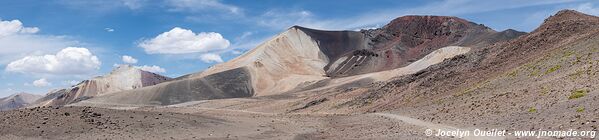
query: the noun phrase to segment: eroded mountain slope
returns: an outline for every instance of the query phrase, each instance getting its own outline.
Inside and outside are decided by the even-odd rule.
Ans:
[[[523,33],[513,31],[497,32],[483,26],[455,17],[433,16],[407,16],[396,19],[382,29],[360,31],[323,31],[294,26],[245,54],[225,63],[216,65],[202,72],[185,76],[169,82],[145,88],[126,91],[122,93],[91,100],[88,103],[128,104],[132,103],[143,105],[167,105],[199,100],[239,97],[264,96],[300,91],[308,87],[317,88],[328,84],[314,86],[314,83],[330,83],[351,82],[336,79],[356,80],[356,78],[343,78],[364,74],[390,70],[406,66],[411,63],[440,48],[455,45],[467,47],[477,47],[500,41],[517,37]],[[216,83],[226,83],[240,87],[234,90],[211,86],[210,91],[190,84],[201,82],[205,85],[216,85]],[[221,78],[217,81],[203,80],[207,77],[234,76],[229,74],[236,74],[237,79]],[[402,75],[402,73],[387,73],[393,75]],[[239,70],[244,72],[224,73]],[[424,67],[432,64],[420,64]],[[141,99],[127,101],[125,99]],[[393,77],[388,75],[384,77]]]
[[[15,109],[27,106],[43,96],[39,95],[26,93],[18,93],[8,96],[9,97],[0,98],[0,111]]]
[[[170,80],[171,78],[163,76],[153,73],[141,70],[132,66],[126,65],[121,65],[113,70],[110,74],[103,76],[96,77],[92,79],[83,81],[80,83],[69,88],[61,89],[52,91],[42,98],[36,101],[33,105],[40,106],[53,106],[70,104],[98,96],[104,95],[116,92],[134,89],[158,84]]]
[[[332,89],[325,91],[320,91],[323,95],[306,97],[305,101],[295,104],[296,108],[300,108],[316,101],[323,101],[295,112],[368,112],[391,111],[412,116],[419,119],[434,122],[442,122],[461,127],[471,127],[498,128],[512,130],[542,129],[547,130],[556,129],[597,130],[599,112],[597,106],[598,87],[597,76],[599,61],[599,17],[592,16],[569,10],[564,10],[549,18],[538,28],[529,34],[511,41],[476,49],[471,52],[430,67],[414,74],[398,77],[388,81],[373,84],[365,88],[339,89]]]

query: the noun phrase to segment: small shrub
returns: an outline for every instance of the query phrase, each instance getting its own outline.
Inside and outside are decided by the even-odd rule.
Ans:
[[[440,105],[444,102],[440,99],[438,99],[433,102],[434,103],[438,105]]]
[[[557,65],[553,67],[552,67],[545,72],[545,75],[556,71],[557,70],[561,68],[561,65]]]
[[[574,54],[574,52],[569,50],[565,52],[564,53],[563,57],[568,57]]]
[[[576,112],[584,112],[585,108],[583,107],[578,107],[576,110]]]
[[[588,91],[586,90],[576,90],[572,92],[572,94],[567,98],[570,99],[575,99],[580,98],[585,96]]]
[[[539,76],[540,70],[535,68],[534,70],[533,68],[533,70],[530,74],[529,76],[531,77],[535,76]]]
[[[470,87],[466,89],[461,92],[457,93],[452,96],[457,97],[467,94],[468,94],[475,90],[476,89],[474,89],[471,87]]]
[[[517,76],[518,71],[516,70],[513,71],[509,73],[508,72],[508,76],[513,77]]]
[[[582,56],[578,56],[577,54],[576,59],[572,64],[574,65],[577,64],[581,62]]]
[[[545,86],[542,86],[541,89],[540,94],[541,96],[545,95],[549,93],[549,89]]]
[[[537,109],[533,107],[532,107],[527,111],[530,113],[536,113],[537,111]]]

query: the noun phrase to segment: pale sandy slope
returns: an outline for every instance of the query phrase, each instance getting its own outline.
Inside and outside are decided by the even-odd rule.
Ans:
[[[291,28],[247,53],[226,63],[216,65],[201,73],[193,74],[183,78],[149,87],[125,91],[118,93],[87,100],[78,104],[82,105],[93,104],[125,104],[148,105],[166,105],[201,100],[258,96],[271,95],[291,90],[301,83],[307,81],[312,81],[326,79],[323,67],[328,64],[327,58],[320,50],[317,43],[302,31],[295,28]]]
[[[191,102],[186,102],[169,106],[170,107],[183,107],[187,106],[205,108],[215,108],[230,107],[231,109],[252,111],[281,112],[285,112],[286,109],[292,108],[292,103],[302,100],[302,94],[310,94],[317,93],[322,90],[343,86],[349,83],[369,82],[368,83],[387,80],[392,77],[405,75],[415,73],[427,67],[441,62],[454,56],[467,53],[470,49],[466,47],[450,46],[439,49],[419,60],[405,67],[391,70],[372,73],[347,77],[333,79],[326,77],[319,81],[329,81],[324,85],[315,87],[308,84],[304,87],[310,87],[310,90],[303,90],[296,92],[292,92],[279,95],[271,95],[274,97],[281,96],[285,98],[270,99],[271,97],[267,95],[263,96],[267,98],[238,98],[228,99],[206,100]],[[134,105],[125,103],[113,102],[116,98],[100,98],[83,101],[73,105],[78,106],[91,106],[115,108],[121,109],[126,108],[146,106],[151,104],[138,104]],[[299,76],[288,76],[286,80],[306,80]],[[318,83],[318,79],[316,81],[310,83]],[[129,101],[137,99],[128,99]],[[145,93],[150,95],[153,93]],[[121,94],[113,94],[117,96]]]
[[[292,28],[280,34],[276,37],[260,45],[249,52],[226,63],[220,64],[210,68],[205,71],[198,74],[192,75],[192,77],[201,77],[239,67],[244,67],[248,69],[252,76],[253,86],[257,96],[268,95],[284,92],[290,90],[295,87],[300,83],[305,81],[318,80],[324,79],[325,72],[323,68],[329,63],[328,59],[319,48],[318,43],[303,31],[297,28]]]
[[[465,47],[453,46],[449,46],[437,50],[427,55],[423,58],[410,64],[407,66],[391,70],[384,71],[365,74],[347,77],[341,78],[333,79],[329,86],[336,86],[363,79],[367,78],[372,80],[372,82],[380,81],[384,81],[394,77],[403,76],[403,75],[412,74],[422,70],[432,65],[437,64],[445,60],[453,57],[459,55],[469,52],[471,48]]]
[[[114,69],[111,73],[103,76],[99,76],[89,80],[85,80],[71,87],[52,91],[42,98],[36,101],[33,105],[36,106],[49,106],[64,105],[91,98],[121,91],[129,90],[153,85],[170,80],[172,78],[149,72],[127,65],[120,65]]]
[[[303,82],[305,87],[310,87],[310,84],[304,84],[307,83],[318,83],[318,81],[328,80],[329,82],[324,86],[312,88],[302,92],[308,92],[339,86],[354,82],[360,82],[360,80],[368,79],[367,82],[373,82],[386,80],[392,77],[415,73],[431,65],[439,63],[448,58],[468,52],[471,48],[454,46],[450,46],[439,49],[419,60],[414,62],[408,66],[396,69],[366,74],[347,77],[331,79],[331,78],[319,75],[282,74],[273,76],[272,74],[265,73],[265,71],[253,70],[247,67],[245,67],[249,72],[254,72],[256,76],[252,75],[253,79],[262,81],[254,85],[270,87],[262,90],[275,90],[272,92],[265,92],[268,93],[279,93],[297,88]],[[166,104],[161,104],[167,102],[175,104],[175,102],[161,100],[158,98],[168,98],[172,99],[178,96],[177,102],[184,103],[183,97],[201,98],[203,97],[191,96],[182,96],[179,94],[187,91],[174,92],[173,94],[165,93],[161,95],[159,90],[157,93],[155,89],[163,89],[164,91],[176,91],[178,90],[164,90],[164,88],[167,88],[173,84],[178,84],[187,80],[183,80],[181,81],[175,81],[162,84],[155,86],[140,89],[125,91],[121,94],[113,94],[83,101],[73,105],[80,106],[89,106],[112,107],[120,108],[129,106],[164,105]],[[245,59],[236,59],[232,62],[238,62]],[[259,96],[267,96],[273,94],[260,94]],[[260,69],[260,67],[254,67],[254,69]],[[195,78],[204,81],[203,78]],[[233,82],[244,82],[242,81],[230,81]],[[135,91],[145,91],[143,92],[133,92]],[[270,64],[265,62],[265,65]],[[221,67],[224,65],[218,65]],[[164,95],[170,95],[167,97]]]
[[[131,105],[141,106],[150,105],[169,105],[200,100],[266,96],[303,91],[316,90],[356,82],[368,83],[385,80],[392,77],[413,73],[451,57],[468,52],[470,48],[464,47],[452,46],[439,49],[405,67],[390,70],[345,77],[328,77],[324,67],[331,63],[319,43],[300,28],[293,27],[266,42],[249,52],[228,62],[216,65],[204,71],[171,81],[148,87],[124,91],[83,101],[74,105],[116,106]],[[357,56],[357,60],[376,59],[372,56]],[[334,64],[345,60],[339,58],[330,67],[342,67]]]
[[[317,81],[312,81],[304,85],[297,88],[296,91],[305,94],[311,94],[311,93],[332,88],[339,88],[358,87],[361,85],[365,85],[381,81],[385,81],[395,77],[416,73],[428,67],[439,63],[458,55],[464,54],[470,51],[472,49],[467,47],[449,46],[436,50],[422,58],[404,67],[399,68],[390,70],[383,71],[364,74],[346,77],[336,78],[333,79],[329,78],[323,80]]]

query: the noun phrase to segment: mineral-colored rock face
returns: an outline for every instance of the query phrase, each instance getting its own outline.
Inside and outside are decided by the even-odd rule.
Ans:
[[[503,126],[528,128],[551,127],[567,120],[586,120],[591,119],[579,116],[596,116],[596,112],[590,112],[577,111],[575,107],[591,110],[598,110],[592,104],[596,102],[599,74],[597,76],[599,60],[599,17],[593,16],[570,10],[563,10],[546,19],[540,26],[530,33],[515,39],[476,49],[465,55],[459,56],[430,67],[416,74],[396,78],[379,85],[370,85],[361,96],[350,101],[338,100],[350,106],[364,106],[360,109],[365,112],[374,111],[400,109],[408,114],[427,119],[436,118],[441,122],[449,120],[445,118],[466,118],[474,116],[481,118],[477,123],[468,119],[458,120],[454,123],[470,123],[479,124],[498,116],[508,116],[502,120],[522,120],[529,119],[527,115],[541,107],[545,111],[541,113],[535,113],[534,116],[543,116],[542,127],[538,121],[531,121],[526,125],[503,124]],[[487,113],[491,107],[494,113]],[[526,109],[517,109],[525,105]],[[574,95],[581,95],[585,97],[581,98]],[[336,101],[329,98],[329,102]],[[569,121],[564,123],[575,124]]]
[[[24,107],[28,105],[38,99],[42,97],[41,95],[38,95],[26,93],[18,93],[4,98],[0,98],[0,111],[4,111]]]
[[[96,77],[92,79],[83,81],[80,83],[70,88],[56,90],[49,93],[43,98],[37,101],[35,105],[64,105],[95,97],[120,91],[129,90],[153,85],[170,80],[170,78],[153,73],[145,71],[126,65],[121,65],[113,70],[110,74],[103,76]]]
[[[500,41],[508,40],[524,34],[524,33],[511,30],[500,32],[495,31],[487,27],[455,17],[437,16],[404,16],[394,20],[382,28],[371,30],[364,30],[359,33],[341,32],[334,33],[305,29],[310,34],[321,42],[321,47],[329,57],[332,62],[324,68],[327,69],[327,75],[335,77],[342,77],[387,70],[405,66],[442,47],[451,46],[478,47],[488,45]],[[346,39],[333,39],[331,38],[348,38]]]
[[[357,31],[324,31],[294,26],[258,46],[245,54],[227,62],[213,66],[205,71],[180,77],[172,81],[145,88],[135,89],[121,92],[83,102],[80,104],[119,104],[166,105],[198,100],[275,95],[287,92],[293,92],[340,83],[345,83],[366,78],[364,76],[354,77],[360,75],[388,71],[384,73],[372,74],[370,79],[385,79],[397,75],[409,74],[440,62],[444,59],[456,55],[468,52],[469,47],[477,47],[517,37],[524,33],[511,30],[502,32],[497,32],[487,27],[454,17],[434,16],[406,16],[397,19],[380,29]],[[427,60],[417,61],[434,51],[447,46],[459,46],[468,48],[453,47],[432,55]],[[408,65],[417,62],[417,64],[392,72],[391,71]],[[313,83],[325,83],[319,85]]]
[[[228,69],[240,67],[246,67],[254,77],[254,89],[257,95],[267,95],[287,91],[303,82],[338,77],[343,77],[394,69],[405,66],[442,47],[454,46],[477,47],[517,37],[525,33],[510,30],[497,32],[487,27],[454,17],[436,16],[405,16],[394,20],[383,28],[358,32],[354,31],[324,31],[295,26],[282,33],[251,51],[235,59],[223,64],[218,65],[201,73],[192,76],[203,76],[219,72]]]
[[[409,139],[451,138],[444,136],[426,136],[425,129],[470,132],[476,129],[492,132],[507,131],[546,130],[586,132],[588,136],[547,136],[542,139],[592,139],[599,123],[599,101],[599,17],[570,10],[563,10],[543,21],[542,25],[526,35],[513,30],[495,32],[483,26],[452,17],[420,16],[403,17],[380,29],[357,32],[351,31],[323,31],[297,27],[293,27],[238,58],[215,66],[203,72],[191,74],[164,82],[151,73],[142,73],[132,80],[124,77],[139,74],[126,68],[119,68],[109,75],[86,81],[72,88],[57,90],[46,96],[51,104],[74,102],[66,107],[41,107],[0,112],[0,139],[153,139],[157,138],[184,139]],[[538,136],[526,137],[499,134],[488,137],[464,137],[464,139],[534,139]],[[78,98],[80,102],[65,97],[94,95],[92,99]]]

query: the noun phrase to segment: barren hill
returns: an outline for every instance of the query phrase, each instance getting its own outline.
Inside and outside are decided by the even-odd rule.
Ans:
[[[358,78],[354,76],[391,70],[406,66],[420,59],[438,49],[449,46],[474,47],[474,48],[514,38],[524,34],[512,30],[497,32],[487,27],[455,17],[435,16],[405,16],[394,20],[389,24],[379,29],[358,31],[324,31],[294,26],[258,46],[245,54],[225,63],[216,65],[202,72],[193,74],[168,82],[148,87],[126,91],[122,93],[105,96],[83,102],[79,105],[103,104],[167,105],[199,100],[276,95],[283,93],[300,91],[309,88],[316,88],[336,83],[346,83],[358,80],[366,80],[370,78]],[[419,64],[425,67],[433,64]],[[400,73],[395,75],[404,75]]]
[[[41,95],[32,94],[26,93],[17,93],[7,97],[1,98],[0,99],[0,111],[15,109],[19,108],[24,107],[32,103],[36,100],[42,97]]]
[[[584,14],[570,10],[563,10],[552,16],[531,33],[525,34],[512,30],[497,32],[480,25],[453,17],[431,16],[412,16],[400,17],[382,28],[357,32],[351,31],[324,31],[295,26],[239,57],[200,72],[150,86],[102,94],[93,98],[60,107],[40,107],[1,112],[0,133],[0,139],[121,139],[142,138],[155,139],[168,137],[175,139],[389,139],[594,139],[599,125],[599,90],[599,17]],[[495,129],[511,132],[527,130],[576,131],[594,134],[580,137],[569,136],[523,137],[511,135],[493,137],[439,137],[426,135],[427,129],[454,131],[479,129],[485,131]]]
[[[78,84],[71,87],[70,88],[54,90],[35,102],[35,105],[48,106],[64,105],[77,102],[98,96],[104,95],[120,91],[129,90],[153,85],[170,80],[171,78],[163,76],[153,73],[141,70],[132,66],[126,65],[121,65],[116,68],[108,75],[96,77],[92,79],[83,81]]]
[[[325,97],[327,101],[298,111],[299,112],[319,111],[336,112],[353,112],[357,111],[370,112],[390,111],[408,115],[427,121],[436,122],[446,122],[451,125],[465,127],[504,128],[511,130],[548,129],[552,128],[597,130],[596,125],[586,125],[593,120],[597,120],[598,113],[597,102],[599,84],[597,75],[599,63],[599,17],[592,16],[570,10],[563,10],[545,20],[541,26],[528,34],[513,40],[475,49],[467,54],[461,55],[425,69],[417,73],[395,78],[391,80],[351,90],[342,94],[351,96],[332,96],[340,92],[324,92],[328,94],[308,97],[295,108],[299,108],[307,102],[321,100]]]

